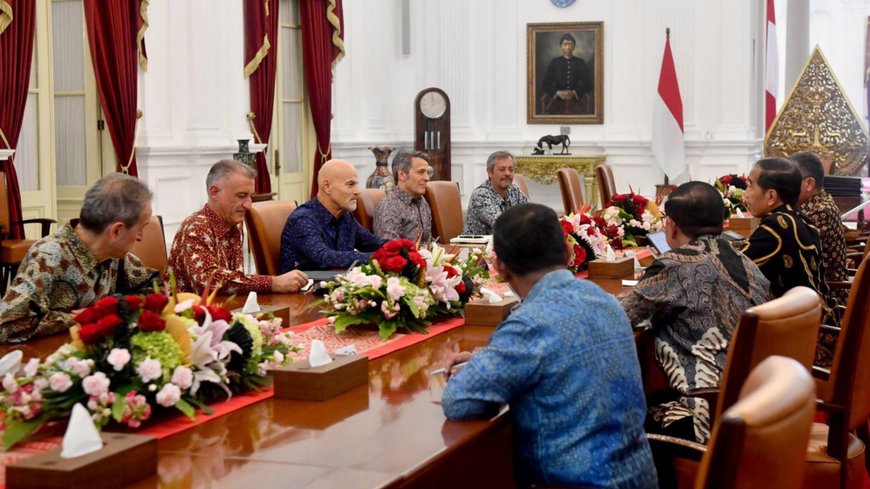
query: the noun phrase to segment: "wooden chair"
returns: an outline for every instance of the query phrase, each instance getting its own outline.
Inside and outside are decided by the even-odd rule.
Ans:
[[[578,172],[571,168],[561,168],[556,171],[560,187],[565,214],[569,214],[578,210],[583,206],[584,202],[582,186]]]
[[[280,260],[281,238],[285,223],[292,212],[296,209],[297,205],[296,201],[266,201],[252,204],[250,211],[246,213],[245,220],[249,235],[249,240],[254,257],[257,270],[259,274],[276,276],[280,274]]]
[[[36,240],[11,238],[11,230],[16,228],[20,230],[21,236],[25,235],[24,224],[41,224],[41,238],[49,234],[51,224],[56,223],[53,219],[43,218],[25,219],[21,221],[12,221],[8,205],[8,190],[5,176],[5,172],[0,171],[0,295],[5,294],[6,288],[17,272],[18,267],[25,256],[30,247]]]
[[[166,268],[168,260],[162,217],[158,215],[152,215],[150,223],[143,229],[143,240],[135,242],[130,252],[139,258],[145,266],[159,271],[162,275]]]
[[[771,356],[761,362],[750,374],[740,391],[738,401],[725,412],[714,427],[707,452],[703,458],[695,485],[695,489],[796,489],[801,487],[806,448],[815,411],[815,386],[805,367],[793,359],[780,356]]]
[[[819,409],[828,413],[828,422],[814,424],[807,455],[807,467],[804,487],[820,487],[861,488],[867,472],[865,448],[870,439],[867,430],[868,415],[870,415],[870,298],[870,259],[865,258],[860,264],[850,291],[845,314],[842,319],[831,369],[815,368]]]
[[[357,200],[357,205],[356,209],[353,213],[358,222],[365,228],[373,233],[373,221],[378,204],[385,198],[386,194],[382,189],[367,188],[362,190]]]
[[[600,208],[604,209],[611,200],[613,195],[617,193],[612,170],[610,166],[606,164],[600,164],[595,167],[595,173],[599,190],[599,194],[601,199],[600,204]]]
[[[513,183],[517,185],[520,190],[526,197],[528,200],[530,197],[530,195],[526,179],[523,174],[515,173],[513,179]]]
[[[438,180],[428,182],[424,196],[431,209],[432,215],[432,228],[433,238],[438,237],[440,243],[449,243],[450,239],[461,234],[464,226],[461,199],[458,182]]]

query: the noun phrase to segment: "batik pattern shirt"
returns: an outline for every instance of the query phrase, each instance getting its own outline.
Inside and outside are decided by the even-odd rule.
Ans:
[[[359,224],[350,212],[344,212],[337,218],[315,198],[299,206],[289,217],[282,232],[280,265],[282,273],[292,270],[325,270],[348,267],[354,263],[366,263],[370,258],[371,253],[382,246],[385,240],[371,233]]]
[[[718,235],[703,235],[683,246],[665,253],[648,268],[637,285],[619,300],[636,330],[651,329],[655,337],[655,357],[668,379],[671,388],[680,394],[698,388],[718,387],[725,364],[728,345],[743,311],[770,300],[769,281],[755,264]],[[711,432],[709,406],[707,400],[691,397],[680,396],[677,400],[650,407],[650,416],[657,424],[665,427],[688,416],[692,416],[696,441],[706,444]]]
[[[527,198],[520,190],[516,184],[512,184],[507,190],[503,199],[492,186],[491,182],[487,179],[472,192],[466,216],[463,234],[476,235],[487,235],[492,234],[493,225],[495,221],[505,210],[516,205],[528,202]]]
[[[818,229],[822,248],[822,254],[825,267],[825,279],[829,281],[848,281],[848,272],[846,266],[846,246],[844,228],[841,221],[839,209],[831,196],[823,190],[811,198],[802,205],[801,209],[809,218],[812,224]],[[848,296],[848,290],[842,289],[830,291],[839,304],[845,306]]]
[[[270,292],[272,288],[272,277],[263,275],[246,275],[244,269],[242,224],[229,226],[206,204],[202,209],[185,219],[174,237],[166,274],[171,270],[175,277],[177,290],[201,294],[211,279],[213,291],[218,286],[221,294],[245,294],[251,291],[260,292]]]
[[[427,243],[431,241],[432,216],[430,207],[422,196],[414,196],[397,186],[378,204],[375,214],[373,227],[375,234],[388,240],[399,239],[406,239],[415,242]]]
[[[451,419],[481,418],[496,413],[501,405],[508,404],[515,421],[514,425],[518,484],[573,484],[598,487],[656,487],[656,474],[643,427],[646,406],[633,334],[626,315],[616,300],[593,283],[576,279],[567,269],[549,272],[537,282],[517,310],[498,326],[485,347],[474,354],[468,364],[448,381],[441,401],[445,415]]]
[[[36,337],[65,331],[76,323],[72,319],[71,311],[91,306],[101,298],[117,293],[138,293],[150,290],[155,280],[160,283],[159,272],[145,267],[139,259],[130,253],[123,259],[109,259],[99,262],[87,246],[77,235],[71,225],[65,224],[53,234],[38,241],[31,246],[23,260],[16,276],[0,305],[0,343],[20,343]]]

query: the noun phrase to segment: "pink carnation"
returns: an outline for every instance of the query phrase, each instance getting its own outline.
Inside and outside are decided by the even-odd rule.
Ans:
[[[181,396],[181,392],[178,386],[169,382],[157,393],[156,398],[159,405],[166,407],[171,407],[177,403]]]
[[[10,393],[14,393],[19,389],[19,385],[16,379],[12,373],[7,373],[3,379],[2,384],[5,390]]]
[[[183,366],[178,366],[175,370],[172,376],[171,381],[176,384],[182,389],[188,389],[192,385],[193,379],[193,374],[190,368]]]
[[[61,372],[56,372],[50,376],[49,381],[49,385],[52,390],[58,392],[65,392],[74,384],[68,374]]]
[[[86,394],[98,397],[104,394],[106,394],[110,385],[110,381],[103,372],[98,372],[94,374],[86,377],[82,380],[82,386]]]
[[[142,381],[147,383],[162,376],[162,368],[159,361],[151,358],[147,358],[135,369]]]
[[[131,355],[127,349],[119,348],[113,348],[109,354],[107,358],[108,363],[112,365],[115,371],[121,371],[127,364],[131,360]]]

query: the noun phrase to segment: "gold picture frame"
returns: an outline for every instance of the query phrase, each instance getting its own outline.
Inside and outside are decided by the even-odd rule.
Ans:
[[[527,123],[532,124],[602,124],[604,120],[603,107],[603,22],[545,23],[527,24]],[[575,40],[573,48],[565,47],[571,53],[566,57],[562,47],[563,41]]]

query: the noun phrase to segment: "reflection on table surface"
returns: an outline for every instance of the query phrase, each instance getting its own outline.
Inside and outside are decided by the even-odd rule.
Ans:
[[[443,375],[430,375],[431,370],[442,366],[451,353],[485,345],[494,328],[466,325],[369,362],[369,383],[325,402],[311,402],[267,399],[159,441],[158,474],[139,483],[135,487],[197,488],[202,487],[294,487],[305,488],[438,487],[463,486],[512,487],[509,412],[490,420],[463,422],[446,421],[440,403],[445,383]],[[259,304],[289,306],[292,325],[317,319],[320,314],[308,307],[313,296],[302,294],[260,295]],[[0,350],[22,349],[28,356],[45,356],[69,339],[65,333]],[[619,279],[595,281],[610,293],[625,292]],[[225,305],[240,308],[245,297],[234,297]]]

